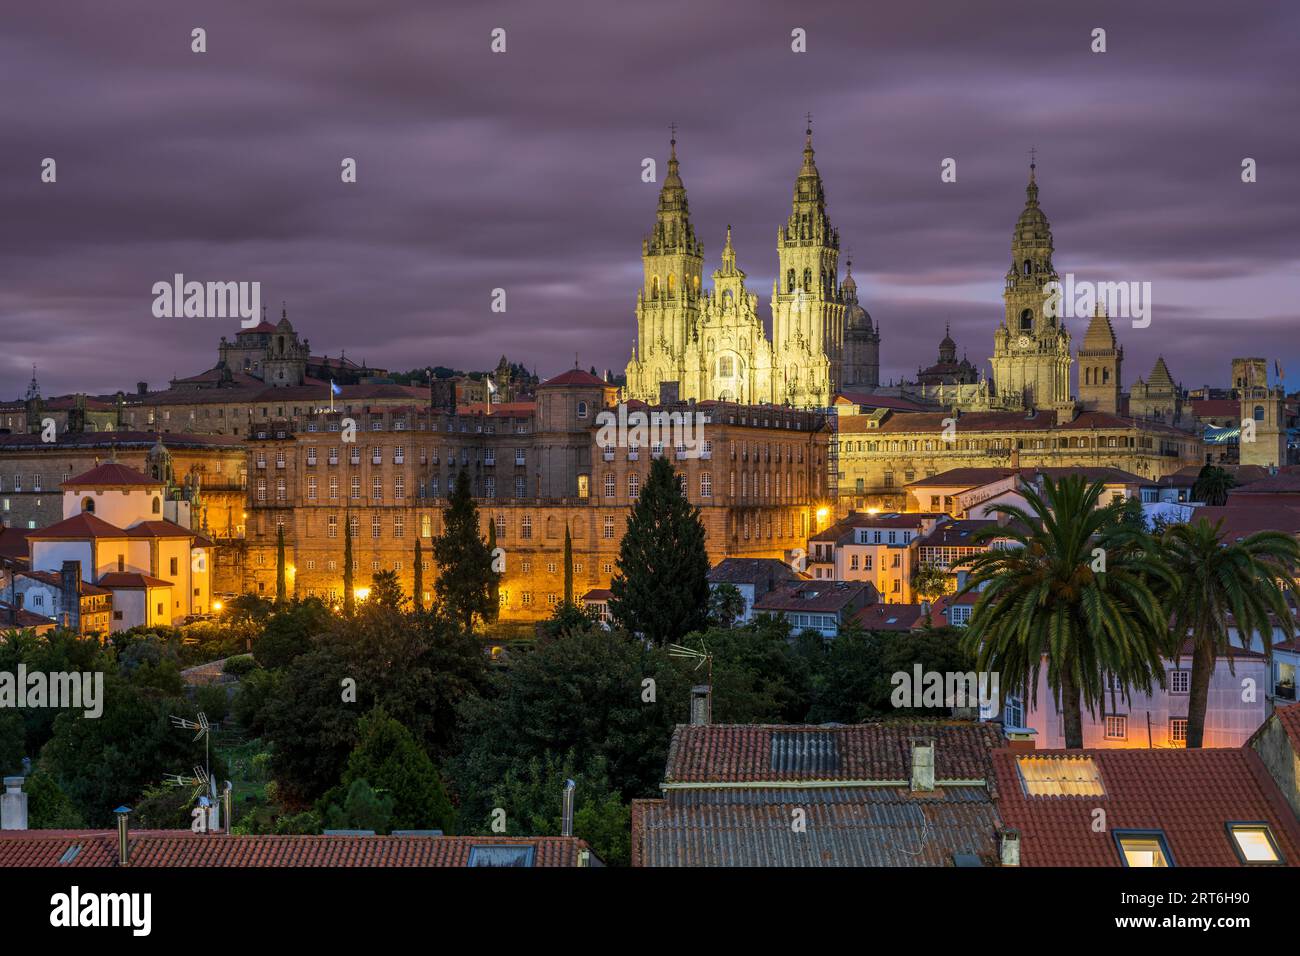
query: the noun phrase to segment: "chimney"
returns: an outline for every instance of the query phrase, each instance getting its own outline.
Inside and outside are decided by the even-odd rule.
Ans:
[[[28,795],[22,791],[24,776],[10,776],[3,779],[5,791],[0,798],[0,830],[28,830]]]
[[[910,789],[914,792],[929,792],[935,790],[934,747],[934,738],[911,738],[911,768]]]
[[[129,851],[128,832],[129,816],[132,809],[124,805],[114,811],[117,818],[119,865],[126,866],[129,862]]]
[[[148,383],[142,381],[137,383],[137,394],[141,396],[148,394]]]
[[[81,565],[78,560],[64,560],[60,574],[61,578],[61,598],[63,614],[68,629],[76,633],[80,633],[80,601]]]
[[[574,780],[568,779],[564,784],[562,799],[562,818],[561,835],[567,837],[573,837],[574,815],[574,793],[576,785]]]
[[[1020,866],[1020,835],[1017,829],[1006,829],[1000,833],[1000,861],[1002,866],[1015,867]]]
[[[691,690],[690,713],[690,725],[707,725],[711,723],[711,684],[694,685]]]

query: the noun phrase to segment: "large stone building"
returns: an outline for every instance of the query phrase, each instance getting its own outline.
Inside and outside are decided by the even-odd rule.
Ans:
[[[825,408],[840,389],[878,385],[880,336],[869,315],[858,301],[856,283],[849,275],[842,284],[838,276],[839,236],[827,217],[825,191],[815,160],[809,127],[788,219],[777,231],[778,273],[771,297],[772,337],[769,341],[758,308],[758,295],[746,288],[728,229],[720,268],[714,272],[712,290],[702,289],[703,245],[695,232],[673,140],[665,179],[660,192],[655,224],[642,246],[643,284],[636,297],[637,338],[627,370],[627,395],[634,400],[656,401],[661,383],[677,381],[681,398]]]
[[[242,537],[246,492],[246,445],[237,437],[214,435],[182,435],[132,431],[61,432],[53,442],[42,441],[40,434],[0,434],[0,519],[5,527],[40,529],[63,518],[61,482],[112,460],[136,469],[163,483],[167,517],[218,538]]]
[[[284,527],[292,590],[335,600],[342,598],[343,533],[352,532],[355,586],[362,587],[377,570],[395,570],[409,593],[414,583],[414,547],[423,546],[423,590],[429,595],[437,572],[430,553],[431,538],[441,533],[447,494],[461,468],[469,470],[486,537],[490,521],[507,560],[500,596],[502,617],[527,620],[547,616],[563,595],[563,546],[566,527],[572,536],[574,596],[609,585],[628,516],[656,456],[670,456],[705,524],[710,557],[784,557],[816,527],[818,506],[827,507],[824,416],[814,412],[723,403],[683,403],[660,409],[706,415],[699,452],[626,443],[604,448],[597,440],[599,414],[616,403],[616,388],[577,368],[541,384],[535,409],[458,416],[427,407],[377,408],[356,416],[356,442],[342,442],[342,413],[321,412],[256,430],[250,439],[250,518],[245,552],[221,559],[241,562],[248,590],[274,594],[277,528]]]
[[[1073,416],[1053,410],[914,413],[880,409],[867,415],[839,415],[836,431],[839,511],[844,512],[874,507],[887,511],[905,511],[908,506],[905,486],[921,478],[934,476],[954,468],[1004,468],[1111,467],[1152,479],[1205,463],[1203,446],[1197,435],[1157,422],[1136,420],[1104,412],[1086,411]]]

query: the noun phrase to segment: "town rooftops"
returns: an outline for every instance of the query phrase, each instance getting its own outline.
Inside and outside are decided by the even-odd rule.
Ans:
[[[1300,865],[1300,826],[1257,754],[1248,747],[1229,749],[1125,749],[998,751],[993,757],[997,779],[999,812],[1005,825],[1020,832],[1022,866],[1124,866],[1119,844],[1126,831],[1149,847],[1159,845],[1173,866],[1238,866],[1243,864],[1229,827],[1232,823],[1265,824],[1286,865]],[[1105,828],[1095,827],[1097,809],[1105,811]]]
[[[52,628],[56,622],[52,618],[32,612],[24,608],[17,608],[5,601],[0,601],[0,628],[10,629],[15,628],[23,629],[28,628]]]
[[[42,442],[40,434],[0,434],[0,450],[37,450],[53,452],[65,451],[71,448],[102,448],[106,449],[151,448],[160,441],[169,449],[229,447],[233,450],[242,449],[243,441],[239,436],[169,432],[161,436],[157,432],[134,431],[114,431],[110,432],[66,432],[59,434],[54,442]]]
[[[129,535],[136,537],[140,536],[174,538],[188,538],[195,537],[194,532],[176,523],[166,520],[146,520],[137,522],[126,529]]]
[[[1234,488],[1230,491],[1230,496],[1275,495],[1300,495],[1300,470],[1281,470],[1276,474],[1254,480],[1240,487]]]
[[[818,534],[809,537],[809,541],[834,541],[848,544],[852,540],[854,530],[859,528],[880,529],[920,529],[930,522],[947,520],[948,516],[941,512],[891,512],[875,513],[854,511],[849,514]]]
[[[160,480],[148,476],[137,470],[116,462],[106,462],[76,476],[66,479],[61,483],[63,488],[88,487],[161,487],[164,483]]]
[[[1300,702],[1283,707],[1279,707],[1274,711],[1274,715],[1290,740],[1292,748],[1296,753],[1300,755]]]
[[[837,614],[847,607],[860,603],[865,598],[868,602],[878,596],[874,585],[865,581],[800,581],[793,584],[781,585],[754,600],[753,611],[760,613],[794,612],[799,613],[828,613]]]
[[[585,602],[593,602],[597,603],[604,602],[608,602],[613,596],[612,590],[605,588],[592,588],[585,593],[581,599]]]
[[[1070,476],[1081,476],[1088,482],[1101,481],[1106,484],[1126,484],[1152,486],[1160,483],[1155,479],[1149,479],[1117,468],[1080,466],[1076,467],[1009,468],[989,467],[973,467],[953,469],[906,484],[907,489],[916,489],[930,487],[954,487],[966,489],[973,488],[1017,475],[1027,482],[1033,482],[1042,477],[1051,478],[1054,482]]]
[[[660,799],[632,801],[632,864],[639,866],[953,866],[959,859],[994,866],[998,825],[989,753],[1001,742],[997,729],[987,724],[919,721],[854,725],[682,725],[674,730]],[[929,790],[912,790],[913,745],[933,743],[935,786]],[[794,808],[802,808],[810,821],[806,831],[798,832],[790,825]]]
[[[1224,542],[1235,542],[1261,531],[1281,531],[1300,536],[1300,503],[1286,504],[1264,497],[1246,498],[1232,494],[1226,506],[1199,506],[1192,513],[1191,522],[1206,520],[1213,524],[1221,522],[1220,537]]]
[[[161,867],[184,866],[209,867],[311,866],[326,867],[451,867],[484,866],[557,867],[583,865],[583,852],[590,853],[586,842],[575,837],[263,835],[193,834],[187,831],[132,830],[128,839],[130,867]],[[119,867],[116,830],[27,830],[0,832],[0,867]],[[591,863],[602,865],[592,854]]]

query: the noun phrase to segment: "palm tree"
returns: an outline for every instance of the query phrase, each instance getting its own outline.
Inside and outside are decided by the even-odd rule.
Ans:
[[[1204,518],[1193,524],[1170,525],[1158,538],[1163,557],[1176,579],[1170,596],[1172,654],[1180,656],[1189,637],[1192,643],[1192,670],[1190,680],[1186,747],[1202,747],[1209,686],[1219,655],[1227,655],[1231,667],[1234,649],[1228,635],[1228,626],[1236,626],[1238,637],[1245,647],[1255,634],[1261,636],[1264,652],[1271,659],[1272,633],[1275,621],[1289,639],[1295,632],[1295,624],[1286,596],[1300,597],[1295,577],[1300,560],[1300,543],[1284,532],[1262,531],[1235,543],[1222,542],[1222,521],[1212,524]]]
[[[1235,486],[1236,482],[1232,475],[1224,469],[1207,463],[1199,472],[1192,489],[1192,499],[1213,506],[1221,506],[1226,504],[1229,490]]]
[[[1045,660],[1048,683],[1064,716],[1066,747],[1082,748],[1082,704],[1093,714],[1105,698],[1108,675],[1113,675],[1127,690],[1131,685],[1150,691],[1153,678],[1164,683],[1161,650],[1167,637],[1167,618],[1151,581],[1168,578],[1143,531],[1122,518],[1123,503],[1099,506],[1103,483],[1088,484],[1082,476],[1068,476],[1057,483],[1045,478],[1042,494],[1030,486],[1021,490],[1029,509],[1007,504],[993,505],[991,513],[1008,519],[1006,524],[983,529],[974,540],[1007,539],[1011,546],[989,550],[967,560],[971,572],[962,593],[981,591],[962,645],[976,656],[980,671],[997,672],[1002,689],[1020,693],[1036,706],[1038,680]]]

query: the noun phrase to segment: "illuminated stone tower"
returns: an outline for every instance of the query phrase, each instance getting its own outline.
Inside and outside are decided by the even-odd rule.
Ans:
[[[1008,407],[1029,407],[1071,412],[1070,378],[1072,363],[1070,336],[1060,319],[1046,314],[1044,285],[1059,280],[1052,263],[1053,241],[1049,223],[1039,204],[1034,165],[1031,161],[1026,203],[1013,232],[1011,268],[1007,272],[1004,292],[1005,310],[1004,322],[995,332],[994,353],[990,360],[999,404]]]
[[[1245,370],[1245,382],[1237,389],[1241,404],[1242,431],[1239,448],[1239,464],[1272,467],[1288,464],[1285,407],[1285,393],[1282,388],[1268,386],[1266,365],[1261,378],[1256,376],[1259,370],[1256,366],[1246,365],[1252,360],[1234,360],[1234,367],[1241,361]],[[1253,440],[1249,437],[1253,431]]]
[[[874,325],[870,315],[859,303],[856,282],[851,275],[851,262],[846,265],[846,275],[841,287],[845,307],[843,352],[840,388],[845,389],[875,389],[879,384],[880,330]]]
[[[684,385],[686,376],[685,356],[700,313],[703,248],[691,224],[686,191],[680,175],[675,137],[671,140],[667,174],[660,191],[655,224],[642,244],[643,284],[637,295],[636,311],[638,331],[632,359],[627,368],[629,397],[649,401],[658,401],[659,382],[676,381]]]
[[[1121,381],[1123,350],[1117,343],[1116,336],[1102,304],[1098,303],[1078,353],[1078,394],[1082,408],[1115,413],[1120,410]]]
[[[827,217],[824,188],[814,160],[811,126],[808,127],[802,162],[794,188],[791,214],[786,224],[778,228],[779,269],[772,296],[773,333],[773,388],[775,402],[803,407],[828,405],[841,384],[845,307],[838,279],[839,236]]]

